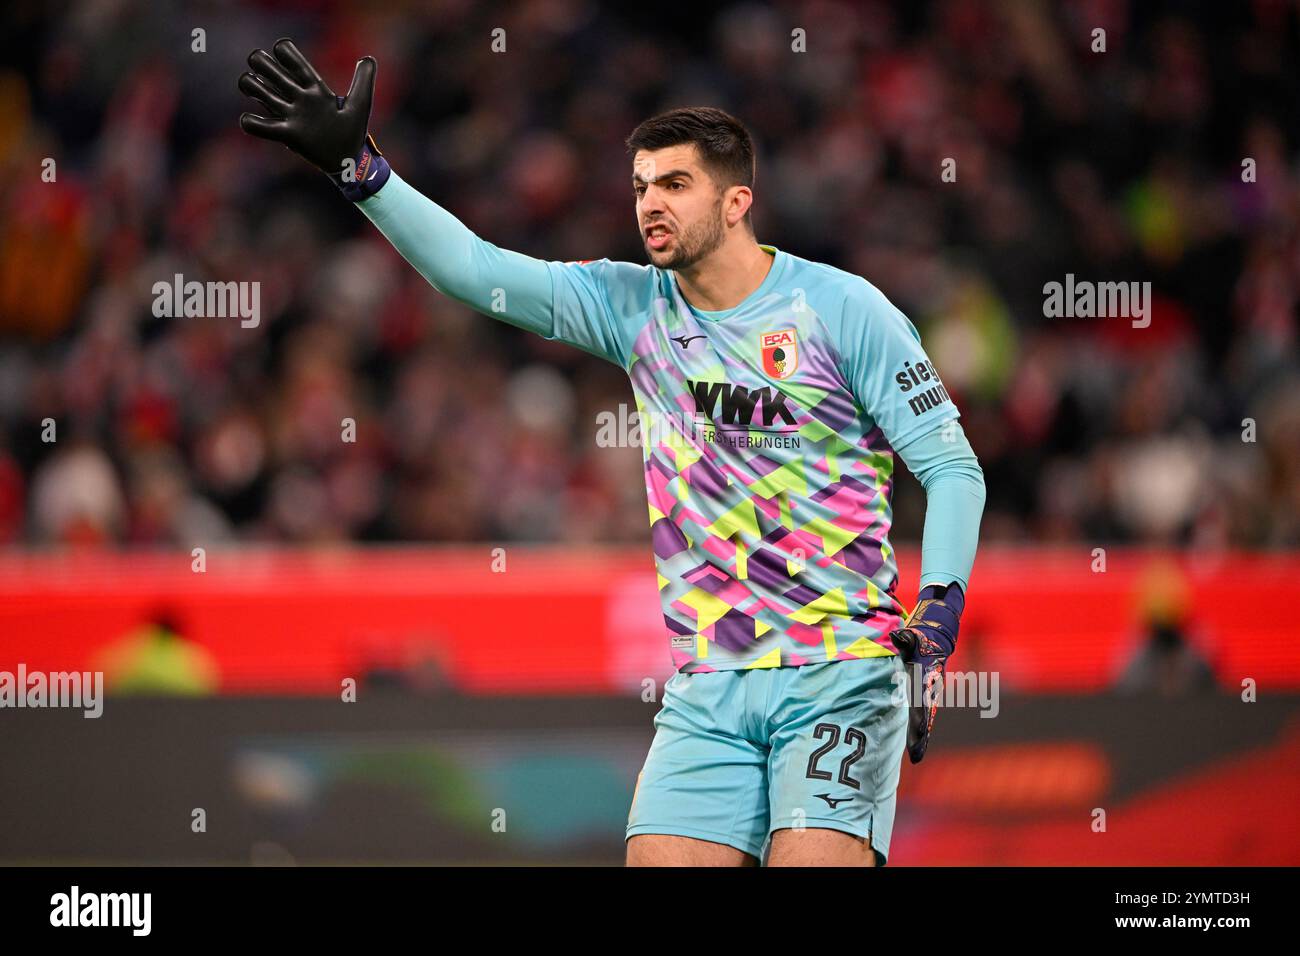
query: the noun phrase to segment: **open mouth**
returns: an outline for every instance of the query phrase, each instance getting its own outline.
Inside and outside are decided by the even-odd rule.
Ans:
[[[666,247],[671,238],[671,231],[665,226],[659,225],[655,225],[648,228],[645,233],[647,242],[651,249],[658,251]]]

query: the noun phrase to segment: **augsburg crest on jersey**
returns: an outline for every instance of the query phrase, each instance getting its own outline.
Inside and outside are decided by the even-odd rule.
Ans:
[[[789,377],[798,365],[798,351],[795,328],[777,331],[767,332],[760,334],[760,346],[763,368],[766,374],[775,379],[781,380]]]

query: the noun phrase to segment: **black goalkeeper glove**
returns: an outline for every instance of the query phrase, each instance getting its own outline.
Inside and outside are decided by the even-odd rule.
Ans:
[[[912,764],[919,763],[925,755],[944,684],[944,671],[947,658],[955,650],[960,616],[964,608],[964,593],[957,583],[946,585],[929,585],[921,589],[917,605],[905,622],[903,628],[892,632],[890,636],[906,665],[909,678],[910,703],[907,748]]]
[[[352,202],[373,195],[387,180],[391,171],[368,132],[377,63],[369,55],[358,62],[347,97],[336,96],[291,40],[280,39],[273,47],[274,56],[258,48],[247,58],[251,71],[240,75],[238,89],[259,102],[270,115],[263,116],[245,111],[240,117],[241,128],[250,135],[279,142],[325,172]]]

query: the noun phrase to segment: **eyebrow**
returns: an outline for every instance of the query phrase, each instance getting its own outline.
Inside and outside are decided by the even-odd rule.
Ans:
[[[678,169],[667,172],[657,177],[653,180],[648,180],[638,172],[634,174],[632,178],[633,184],[640,182],[659,182],[676,177],[683,177],[689,179],[693,179],[692,174],[685,170]]]

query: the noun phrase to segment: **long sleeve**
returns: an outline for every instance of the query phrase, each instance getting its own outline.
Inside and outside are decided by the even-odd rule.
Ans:
[[[405,182],[394,172],[379,193],[356,204],[402,255],[436,290],[482,313],[550,339],[564,342],[618,364],[625,364],[628,336],[610,301],[621,302],[626,288],[643,276],[647,267],[605,259],[589,262],[546,261],[501,248],[478,237],[456,217]]]
[[[982,469],[959,423],[951,421],[914,439],[896,451],[923,486],[927,499],[922,545],[921,586],[957,582],[966,591],[977,548],[979,527],[986,496]]]

